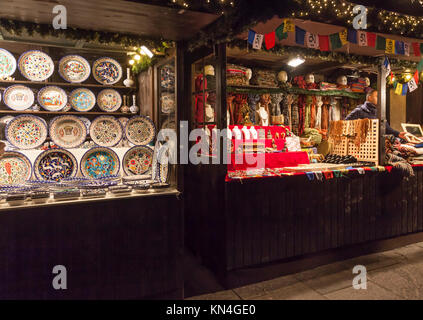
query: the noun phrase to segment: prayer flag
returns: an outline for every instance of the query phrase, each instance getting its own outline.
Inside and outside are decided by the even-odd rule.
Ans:
[[[280,41],[281,40],[288,38],[288,33],[286,32],[284,32],[284,23],[282,23],[276,30],[276,35]]]
[[[267,50],[268,50],[272,49],[275,45],[275,32],[272,32],[265,35],[265,45]]]
[[[405,96],[407,94],[408,90],[408,84],[407,83],[403,85],[402,91],[402,95]]]
[[[306,45],[308,48],[319,49],[319,38],[317,34],[313,34],[308,32],[306,34]]]
[[[404,43],[405,42],[399,41],[395,41],[395,54],[399,55],[403,55],[405,54]]]
[[[342,46],[346,45],[348,42],[348,31],[349,30],[345,29],[339,33],[340,41],[341,39]]]
[[[357,30],[353,29],[349,29],[348,32],[347,41],[351,43],[357,44]]]
[[[285,19],[283,20],[284,24],[284,32],[294,32],[295,30],[295,26],[291,19]]]
[[[323,36],[319,35],[319,42],[320,50],[323,51],[329,51],[329,36]]]
[[[412,43],[413,48],[414,52],[414,55],[418,57],[421,56],[420,46],[419,43]]]
[[[410,92],[411,92],[415,91],[418,87],[418,86],[414,78],[412,78],[408,83],[408,87]]]
[[[402,87],[403,87],[401,83],[397,83],[396,89],[395,90],[395,94],[400,95],[402,95]]]
[[[385,51],[386,49],[386,38],[385,38],[381,36],[377,36],[376,41],[376,50],[381,50]]]
[[[395,54],[395,40],[390,39],[386,39],[386,44],[385,53],[390,54]]]
[[[261,49],[263,41],[264,36],[261,34],[256,33],[254,39],[253,45],[252,45],[254,49]]]
[[[305,38],[306,32],[305,30],[300,28],[296,26],[295,27],[295,35],[296,43],[300,45],[304,45]]]
[[[406,42],[404,42],[404,55],[409,56],[410,56],[410,43]]]
[[[358,42],[359,46],[368,46],[367,35],[368,33],[364,31],[359,31],[357,32],[358,38]]]
[[[248,43],[253,44],[254,42],[255,37],[256,33],[255,31],[251,30],[249,30],[248,39]]]
[[[375,47],[376,43],[376,35],[375,33],[367,32],[367,42],[369,47]]]

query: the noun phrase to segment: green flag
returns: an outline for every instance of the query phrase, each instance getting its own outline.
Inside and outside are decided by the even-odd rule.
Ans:
[[[335,50],[342,47],[342,44],[339,33],[336,33],[329,36],[332,50]]]
[[[376,50],[381,50],[385,51],[386,49],[386,38],[379,36],[377,36],[376,43]]]
[[[282,23],[276,30],[275,32],[279,40],[282,40],[288,38],[288,33],[286,32],[284,32],[284,23]]]
[[[417,66],[417,70],[419,71],[419,73],[423,71],[423,60],[422,58]]]

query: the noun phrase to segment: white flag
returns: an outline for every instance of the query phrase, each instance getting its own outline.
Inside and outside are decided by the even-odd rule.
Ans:
[[[367,33],[368,32],[363,31],[359,31],[357,32],[358,36],[358,42],[359,46],[368,46]]]
[[[408,83],[408,87],[410,92],[411,92],[415,91],[418,87],[418,86],[414,78],[412,78]]]
[[[254,36],[253,48],[256,49],[261,49],[264,37],[264,35],[256,33],[255,38]]]
[[[306,32],[306,45],[308,48],[319,49],[319,38],[317,34],[313,34],[308,32]]]
[[[410,43],[406,42],[404,42],[404,52],[405,56],[410,56]]]

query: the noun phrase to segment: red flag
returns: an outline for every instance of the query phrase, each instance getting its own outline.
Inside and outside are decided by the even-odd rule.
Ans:
[[[275,32],[272,32],[265,35],[265,45],[267,50],[269,50],[275,46]]]
[[[417,58],[418,57],[421,55],[420,47],[420,44],[418,43],[412,43],[413,48],[414,52],[414,54]]]
[[[368,46],[371,47],[375,47],[376,43],[376,35],[375,33],[367,32],[367,38]]]
[[[393,72],[391,72],[391,77],[390,81],[393,82],[394,76]]]
[[[414,78],[416,82],[417,85],[419,82],[419,73],[417,69],[414,75]]]
[[[319,42],[320,50],[323,51],[329,51],[329,36],[326,35],[326,36],[319,35]]]

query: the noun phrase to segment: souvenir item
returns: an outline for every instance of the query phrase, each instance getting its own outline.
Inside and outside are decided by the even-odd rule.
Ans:
[[[166,183],[168,179],[169,173],[169,149],[166,147],[162,147],[158,152],[157,158],[158,162],[158,181],[161,183]]]
[[[67,112],[67,111],[71,110],[72,106],[69,102],[68,100],[68,102],[62,110],[63,112]]]
[[[169,129],[176,130],[176,122],[174,117],[168,117],[162,124],[161,129]]]
[[[50,111],[60,111],[66,106],[67,102],[67,96],[66,92],[62,89],[56,86],[48,86],[41,89],[38,94],[38,102],[45,110]]]
[[[62,179],[75,176],[77,174],[78,166],[76,159],[72,153],[64,149],[58,149],[49,149],[40,154],[36,159],[34,165],[34,173],[37,179],[42,180],[57,181],[61,181]]]
[[[47,125],[45,121],[41,118],[36,116],[30,115],[20,115],[11,120],[6,127],[6,137],[9,142],[16,147],[22,149],[33,149],[38,147],[43,144],[47,137]]]
[[[33,105],[34,101],[34,95],[33,91],[29,88],[23,85],[15,85],[8,87],[5,91],[3,95],[3,99],[6,106],[13,110],[17,111],[21,111],[25,110],[29,108]]]
[[[92,70],[95,80],[102,84],[109,85],[115,84],[121,79],[122,75],[122,68],[120,64],[115,60],[107,57],[104,57],[97,60],[93,63],[93,70]]]
[[[123,106],[121,108],[121,112],[124,113],[129,113],[130,109],[127,105],[127,97],[125,94],[123,97]]]
[[[5,152],[3,156],[0,160],[0,185],[21,185],[27,180],[31,178],[31,164],[28,158],[24,154],[17,152]]]
[[[71,106],[72,106],[74,110],[83,112],[91,110],[95,105],[96,99],[94,94],[91,90],[84,88],[79,88],[72,91],[69,98]]]
[[[282,83],[286,83],[288,81],[288,77],[287,72],[282,70],[282,71],[279,72],[277,76],[279,82]]]
[[[79,119],[83,121],[86,127],[87,131],[88,133],[89,131],[89,127],[90,129],[91,122],[88,118],[84,117],[79,117]]]
[[[142,175],[151,169],[152,165],[153,157],[153,151],[151,148],[144,146],[135,146],[128,150],[125,154],[122,161],[122,166],[125,174],[130,175]]]
[[[10,76],[13,75],[16,70],[16,60],[14,56],[8,51],[4,49],[0,49],[0,79],[5,79]]]
[[[50,123],[49,131],[50,137],[57,146],[64,148],[75,148],[81,145],[85,140],[87,133],[86,125],[82,120],[75,116],[65,115],[54,118]]]
[[[162,88],[165,89],[169,90],[173,90],[175,85],[175,73],[174,66],[170,64],[169,64],[162,67],[160,72],[161,74],[160,83]]]
[[[18,66],[21,73],[25,78],[31,81],[43,81],[49,78],[53,74],[54,70],[54,65],[53,61],[46,53],[36,50],[32,50],[26,52],[21,55],[18,62]]]
[[[125,134],[129,142],[130,142],[136,145],[146,145],[150,143],[154,140],[156,134],[155,132],[155,128],[154,124],[150,118],[142,116],[133,116],[128,122],[125,128]]]
[[[39,105],[35,103],[31,108],[31,110],[36,111],[40,111],[40,109],[41,109]]]
[[[90,65],[87,60],[80,56],[76,55],[69,55],[62,58],[59,62],[59,73],[63,79],[69,82],[74,83],[79,83],[87,80],[90,74],[91,70]]]
[[[97,178],[102,178],[118,174],[120,168],[119,159],[116,153],[112,150],[108,148],[104,147],[94,147],[86,152],[83,156],[80,163],[81,172],[84,177]]]
[[[134,95],[132,96],[133,100],[133,104],[129,107],[131,108],[129,108],[131,113],[135,114],[139,111],[139,107],[136,104],[136,96]]]
[[[134,85],[134,81],[131,79],[130,74],[130,68],[127,68],[127,77],[123,82],[123,83],[126,87],[130,87]]]
[[[120,107],[122,103],[122,99],[120,93],[113,89],[105,89],[100,92],[97,97],[97,103],[100,109],[106,112],[116,112]]]
[[[315,83],[315,76],[313,74],[309,74],[307,75],[305,80],[307,84],[311,84]]]
[[[173,93],[163,93],[161,96],[161,109],[162,113],[168,114],[174,112],[175,108],[175,94]]]
[[[90,128],[90,136],[93,141],[98,145],[108,147],[115,146],[122,139],[123,133],[122,127],[119,121],[115,118],[111,116],[101,116],[92,121]]]

